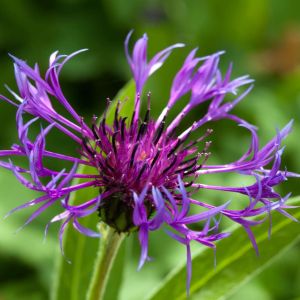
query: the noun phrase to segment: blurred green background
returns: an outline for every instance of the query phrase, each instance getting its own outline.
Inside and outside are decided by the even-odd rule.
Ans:
[[[93,115],[102,113],[106,97],[113,97],[130,78],[130,73],[124,56],[123,45],[124,38],[130,29],[135,29],[134,39],[147,31],[149,38],[149,55],[168,45],[178,42],[185,42],[188,46],[182,50],[176,50],[168,60],[165,67],[151,79],[147,88],[152,91],[152,114],[157,117],[167,99],[172,78],[188,51],[199,46],[199,55],[205,55],[220,50],[226,50],[221,65],[223,72],[230,61],[234,61],[234,76],[248,74],[256,80],[255,89],[234,111],[260,128],[259,133],[263,142],[274,136],[276,127],[283,127],[291,118],[295,119],[294,130],[284,143],[288,145],[284,157],[284,163],[290,171],[300,171],[299,144],[300,124],[300,2],[296,0],[235,0],[231,1],[171,0],[160,1],[150,0],[139,1],[105,0],[55,0],[51,1],[23,0],[0,0],[0,85],[7,84],[15,89],[12,63],[7,54],[11,53],[32,63],[39,62],[41,69],[45,70],[49,55],[56,50],[66,54],[82,48],[89,48],[88,52],[82,54],[67,65],[61,76],[62,85],[67,97],[81,115],[88,119]],[[57,226],[51,227],[47,240],[43,242],[44,226],[52,215],[58,213],[57,207],[48,211],[19,233],[14,234],[30,214],[30,209],[15,214],[0,222],[0,300],[23,300],[48,299],[54,265],[54,254],[58,251]],[[127,262],[121,299],[137,299],[158,282],[172,267],[185,259],[184,249],[161,234],[156,234],[151,241],[150,254],[154,259],[140,273],[136,273],[139,251],[136,236],[131,236],[127,242]],[[262,300],[277,299],[300,299],[300,246],[298,243],[261,274],[238,290],[230,299],[258,299]],[[242,130],[223,122],[215,127],[212,149],[212,162],[229,162],[238,157],[247,146],[248,138]],[[0,169],[0,214],[1,218],[11,209],[37,196],[22,187],[9,172]],[[1,149],[8,149],[16,140],[14,108],[1,102],[0,115],[2,129],[0,133]],[[297,180],[291,180],[282,187],[283,194],[292,191],[294,195],[300,195]],[[63,142],[65,152],[72,151],[64,142],[64,136],[56,135],[50,137],[53,146],[60,148]],[[227,200],[237,197],[226,194],[207,193],[200,196],[209,199]],[[213,183],[234,184],[239,177],[234,176],[226,178],[216,176]],[[198,117],[204,109],[200,108],[192,113],[191,120]],[[180,105],[174,110],[173,115],[180,109]],[[0,93],[7,94],[3,86]],[[155,247],[166,243],[168,247]]]

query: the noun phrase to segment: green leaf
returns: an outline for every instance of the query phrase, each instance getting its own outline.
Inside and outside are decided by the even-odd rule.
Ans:
[[[242,284],[260,272],[274,260],[282,254],[297,241],[300,239],[300,225],[288,218],[283,216],[277,212],[272,213],[272,234],[270,240],[268,236],[268,222],[258,226],[253,229],[260,252],[259,257],[257,257],[248,237],[243,228],[237,227],[228,238],[220,241],[217,245],[217,264],[215,269],[213,265],[214,257],[212,249],[205,249],[193,257],[193,275],[190,289],[191,299],[203,299],[207,300],[226,299]],[[148,299],[150,300],[171,299],[186,299],[186,277],[185,264],[169,274],[165,280],[153,293]],[[296,198],[288,202],[294,205],[300,205],[300,198]],[[296,210],[291,212],[294,217],[300,219],[300,211]]]
[[[106,121],[109,124],[113,124],[115,109],[116,107],[119,99],[121,101],[120,112],[120,114],[124,117],[128,117],[129,120],[133,111],[135,92],[135,84],[133,80],[130,80],[124,87],[124,88],[119,91],[115,97],[113,102],[110,106],[108,111]]]
[[[84,236],[73,229],[72,226],[68,226],[65,232],[63,242],[66,258],[64,258],[60,252],[58,255],[58,260],[52,293],[52,299],[57,300],[84,300],[91,281],[98,250],[101,245],[101,240],[96,239]],[[131,80],[116,96],[114,102],[112,103],[107,115],[107,122],[112,123],[114,111],[113,107],[116,107],[117,100],[123,100],[128,97],[121,110],[122,115],[128,116],[132,113],[134,100],[133,98],[134,92],[134,85]],[[74,193],[71,201],[74,203],[82,202],[82,199],[91,199],[99,194],[99,188],[90,188]],[[82,225],[94,229],[96,229],[99,218],[96,213],[92,216],[81,219],[80,221]],[[89,173],[92,171],[86,166],[82,166],[79,171],[82,173]],[[114,280],[121,280],[121,276],[117,276]],[[119,264],[119,270],[122,269],[120,262]],[[75,182],[81,182],[80,180]],[[67,260],[71,262],[70,264]]]

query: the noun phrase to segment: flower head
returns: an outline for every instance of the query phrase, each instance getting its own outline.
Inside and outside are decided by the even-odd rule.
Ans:
[[[52,204],[61,205],[62,211],[49,222],[63,221],[59,234],[61,242],[66,227],[70,222],[79,233],[98,238],[100,233],[81,225],[79,220],[97,212],[101,221],[112,227],[118,232],[129,232],[137,230],[141,246],[140,268],[148,258],[148,235],[164,226],[169,236],[187,247],[187,289],[191,278],[191,240],[215,249],[215,241],[227,237],[229,233],[220,233],[218,216],[222,215],[243,226],[257,251],[257,246],[250,227],[261,223],[272,209],[292,218],[285,210],[287,197],[281,197],[273,188],[289,177],[298,175],[280,169],[282,152],[281,142],[291,130],[291,123],[278,132],[274,138],[264,146],[260,147],[255,127],[230,112],[251,90],[251,84],[238,96],[238,87],[249,85],[252,81],[247,75],[231,80],[231,64],[223,77],[218,65],[222,52],[203,57],[196,57],[197,48],[190,52],[174,79],[170,91],[170,97],[157,120],[151,118],[151,94],[147,94],[148,102],[146,113],[142,114],[140,107],[144,85],[149,77],[161,66],[175,48],[181,48],[184,44],[176,44],[159,52],[147,63],[147,36],[145,35],[134,44],[132,57],[129,50],[130,32],[125,42],[126,56],[136,84],[135,104],[131,118],[121,116],[122,101],[117,102],[112,125],[106,121],[110,100],[102,118],[93,117],[90,125],[77,113],[64,95],[60,86],[59,75],[65,63],[82,50],[67,56],[56,52],[51,55],[48,69],[43,77],[37,64],[33,69],[23,61],[13,56],[18,93],[8,89],[13,99],[2,95],[1,99],[15,106],[19,144],[15,144],[8,150],[0,150],[0,156],[9,159],[0,161],[0,166],[12,171],[21,184],[28,188],[43,193],[39,197],[16,208],[11,212],[38,204],[37,210],[30,216],[25,225],[29,223]],[[236,162],[219,165],[208,164],[211,130],[208,124],[221,119],[229,119],[248,130],[251,136],[249,150]],[[225,192],[233,192],[248,197],[249,203],[243,210],[231,210],[228,202],[218,206],[192,198],[197,189],[210,189]],[[209,185],[202,182],[201,175],[233,172],[253,178],[253,185],[234,187]],[[47,135],[55,128],[76,143],[80,149],[77,156],[54,152],[46,147]],[[193,108],[204,102],[209,103],[207,112],[181,133],[175,134],[181,122]],[[98,190],[98,196],[92,199],[86,199],[80,204],[71,203],[69,199],[73,192],[93,187]],[[174,120],[168,120],[168,114],[176,102],[189,93],[191,98]],[[74,164],[70,169],[57,170],[45,164],[45,159],[49,157]],[[35,138],[30,138],[29,131],[32,124],[45,120],[49,125],[41,130]],[[14,164],[12,159],[16,156],[21,156],[29,163],[27,168]],[[68,112],[68,117],[63,116],[54,107],[59,104]],[[201,230],[191,229],[190,224],[203,222]],[[200,133],[197,139],[189,140],[190,134],[196,130]],[[90,173],[81,173],[79,166],[89,166]],[[229,102],[224,99],[229,92],[236,98]],[[191,213],[191,206],[201,208],[201,212]],[[32,117],[26,121],[22,118],[25,114]],[[84,179],[79,183],[73,182],[75,178]],[[256,221],[251,217],[264,216]]]

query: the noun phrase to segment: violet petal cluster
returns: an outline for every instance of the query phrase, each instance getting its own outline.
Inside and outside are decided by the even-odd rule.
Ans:
[[[101,119],[94,116],[89,124],[78,114],[64,95],[60,85],[59,75],[66,62],[84,50],[78,51],[70,55],[60,55],[57,51],[50,56],[49,67],[42,76],[38,66],[31,67],[24,61],[12,56],[18,92],[8,89],[12,97],[1,95],[1,99],[16,107],[16,118],[19,143],[12,145],[11,149],[0,151],[0,166],[12,171],[19,182],[29,189],[39,192],[40,196],[14,209],[9,213],[32,206],[39,206],[24,224],[25,226],[53,204],[61,206],[62,212],[51,219],[49,224],[60,221],[59,241],[62,246],[63,233],[69,223],[78,231],[90,237],[100,237],[99,233],[93,228],[84,228],[79,220],[95,213],[99,214],[100,220],[112,227],[119,233],[137,231],[141,247],[140,269],[148,258],[148,241],[150,233],[164,227],[168,235],[187,247],[187,291],[191,281],[191,242],[194,241],[214,249],[216,241],[230,235],[219,231],[219,217],[223,216],[244,227],[254,247],[258,251],[256,241],[251,229],[264,221],[273,209],[292,219],[294,218],[286,212],[288,195],[282,197],[274,188],[289,177],[299,177],[298,175],[281,169],[281,159],[283,152],[282,141],[291,131],[292,121],[279,131],[266,145],[260,147],[256,128],[232,113],[232,109],[251,91],[253,80],[247,76],[231,79],[232,64],[223,76],[219,68],[220,52],[204,57],[196,57],[197,49],[192,50],[175,76],[170,91],[170,96],[156,121],[151,116],[151,101],[149,93],[146,114],[141,114],[141,103],[144,86],[150,76],[161,67],[173,50],[185,46],[178,43],[159,52],[148,63],[147,56],[147,34],[134,43],[132,54],[129,48],[130,32],[125,41],[125,52],[136,86],[135,104],[131,118],[121,115],[122,101],[117,102],[113,123],[109,124],[106,119],[110,101]],[[220,165],[209,164],[209,149],[213,135],[208,123],[228,119],[245,128],[251,136],[249,148],[237,161]],[[248,198],[248,205],[240,210],[231,210],[229,202],[216,206],[211,203],[193,198],[193,194],[200,189],[237,193]],[[202,175],[216,173],[236,173],[253,178],[253,184],[246,186],[223,186],[209,185],[202,181]],[[46,142],[49,133],[55,129],[76,144],[79,150],[76,155],[52,151]],[[205,102],[209,104],[205,114],[183,131],[179,130],[182,120],[197,106]],[[98,189],[98,196],[91,199],[84,199],[80,204],[71,202],[70,198],[73,193],[88,188]],[[180,113],[172,120],[168,119],[169,110],[188,93],[189,99]],[[49,124],[32,139],[31,128],[42,120]],[[50,158],[65,162],[66,168],[59,170],[44,162]],[[27,163],[27,168],[14,163],[14,157],[23,157]],[[197,139],[191,140],[189,135],[197,130],[200,134]],[[80,166],[89,166],[90,173],[82,172]],[[66,111],[62,114],[54,108],[60,106]],[[226,94],[232,94],[234,98],[230,101],[226,100]],[[197,224],[198,230],[192,229],[191,224]],[[239,88],[244,87],[242,93],[238,93]],[[73,179],[82,179],[78,183]]]

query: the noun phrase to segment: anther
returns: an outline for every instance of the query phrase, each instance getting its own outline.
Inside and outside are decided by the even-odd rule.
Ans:
[[[212,141],[209,141],[205,143],[204,153],[206,150],[208,150],[208,149],[212,143]]]
[[[164,169],[162,173],[163,174],[167,173],[170,169],[174,166],[177,159],[177,155],[175,154],[172,161],[167,168]]]
[[[95,123],[93,123],[91,128],[94,136],[95,140],[100,140],[100,138],[99,134],[98,129]]]
[[[154,139],[154,142],[153,142],[155,146],[157,144],[163,132],[165,125],[166,122],[165,121],[166,117],[164,117],[160,125],[159,126],[158,130]]]
[[[183,150],[186,150],[192,147],[198,143],[202,141],[207,137],[212,134],[213,130],[214,129],[207,129],[205,134],[201,137],[197,139],[193,142],[189,143]],[[211,144],[211,141],[210,142]]]
[[[159,148],[154,158],[151,163],[150,168],[151,169],[152,169],[156,162],[161,152],[161,151]]]
[[[106,123],[105,125],[106,121],[106,117],[104,116],[101,122],[101,126],[103,134],[106,136],[107,135],[106,128]]]
[[[184,183],[184,185],[186,188],[192,186],[192,185],[194,182],[195,181],[191,181],[187,183]]]
[[[198,158],[203,154],[199,153],[197,155],[185,161],[183,161],[178,165],[183,165],[195,160],[196,160],[200,159]]]
[[[131,156],[130,163],[130,167],[132,167],[133,166],[134,158],[138,148],[139,144],[140,143],[136,143],[133,149]]]
[[[193,169],[189,171],[185,171],[184,174],[184,176],[190,175],[190,174],[194,173],[202,168],[202,164],[200,165],[196,168],[193,168]]]
[[[122,119],[121,126],[121,138],[123,142],[125,139],[125,126],[126,122],[125,124],[127,117],[126,117]]]
[[[150,90],[147,94],[147,107],[150,112],[151,97],[151,93]]]
[[[147,163],[145,163],[139,173],[136,180],[138,181],[141,177],[142,175],[145,171],[147,167]]]
[[[136,140],[138,140],[143,136],[146,131],[147,127],[147,123],[145,121],[140,125],[138,133]]]
[[[131,130],[133,127],[135,116],[136,112],[134,108],[134,112],[133,110],[131,121],[130,126]]]
[[[181,140],[183,139],[179,138],[178,139],[176,144],[168,154],[168,157],[170,157],[179,147],[183,142],[184,144],[185,139]]]
[[[87,152],[93,157],[95,153],[91,148],[89,144],[89,142],[87,138],[82,138],[82,144],[84,148],[86,151]]]
[[[112,136],[112,142],[113,150],[116,155],[117,152],[116,141],[116,137],[119,132],[120,131],[116,131]]]
[[[105,165],[113,174],[115,172],[114,168],[109,164],[109,159],[110,155],[108,155],[105,160]]]
[[[107,112],[109,107],[111,103],[112,102],[110,98],[106,98],[106,106],[103,114],[103,118],[106,118]]]
[[[185,172],[194,167],[194,165],[195,167],[197,163],[197,159],[195,160],[194,158],[194,160],[190,165],[186,166],[183,168],[176,170],[177,171],[174,173],[178,173]]]

